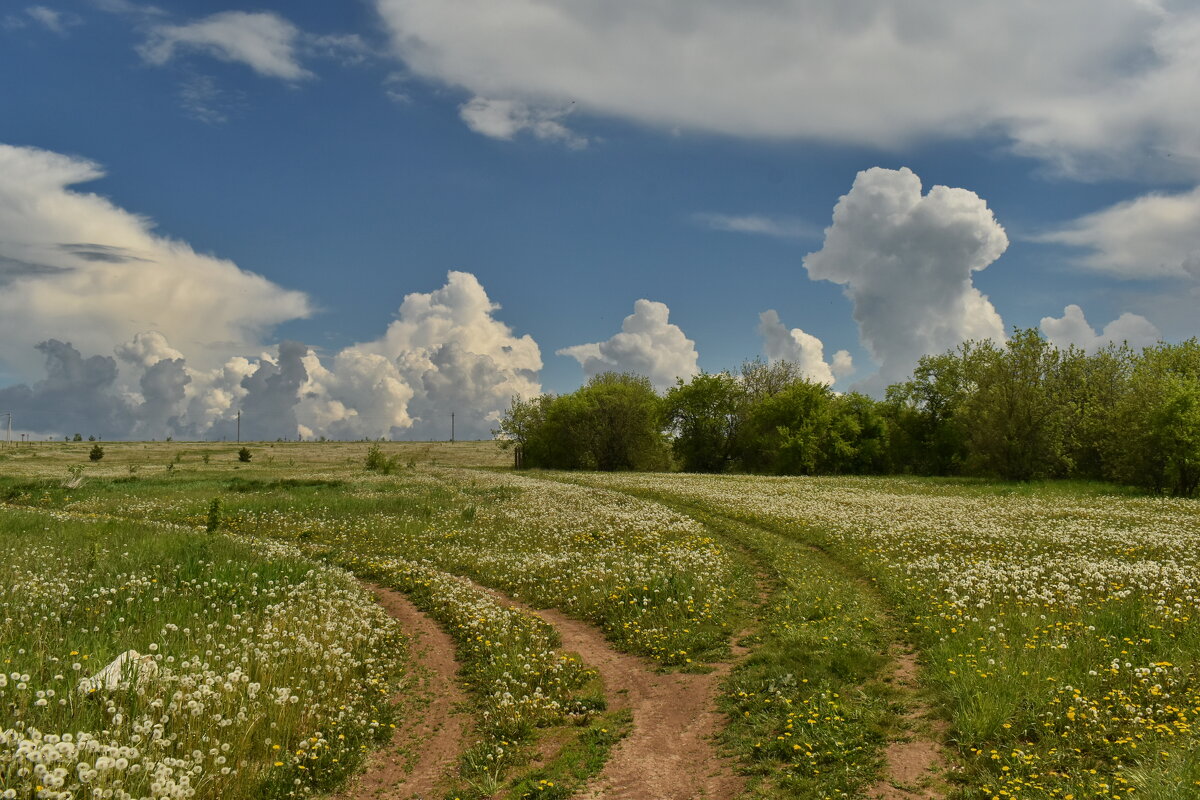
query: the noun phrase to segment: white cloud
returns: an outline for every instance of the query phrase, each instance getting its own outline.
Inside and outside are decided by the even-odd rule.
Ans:
[[[330,368],[325,367],[311,349],[304,360],[309,382],[302,387],[297,415],[302,431],[306,436],[323,435],[336,439],[387,438],[414,425],[407,406],[414,396],[414,389],[406,384],[395,363],[381,354],[363,352],[355,348],[347,348],[336,355]]]
[[[577,345],[557,350],[556,354],[576,358],[588,377],[609,371],[635,373],[649,378],[655,387],[660,391],[673,386],[677,378],[687,379],[699,372],[694,341],[690,340],[678,326],[669,322],[669,309],[664,303],[640,299],[635,302],[634,313],[623,320],[621,332],[603,342]]]
[[[854,0],[836,3],[825,0],[663,0],[651,3],[614,3],[603,0],[540,2],[533,0],[375,0],[392,37],[394,51],[414,72],[482,97],[502,97],[550,107],[574,101],[588,113],[607,114],[655,126],[763,138],[806,138],[894,147],[916,140],[1007,133],[1019,148],[1071,171],[1102,169],[1139,175],[1153,162],[1162,171],[1200,173],[1200,105],[1183,99],[1200,96],[1200,10],[1195,4],[1093,0],[962,3],[958,0]]]
[[[1111,322],[1098,335],[1087,321],[1080,306],[1072,304],[1065,307],[1062,318],[1046,317],[1041,319],[1040,326],[1048,341],[1057,347],[1064,349],[1072,345],[1088,352],[1093,352],[1110,343],[1126,343],[1135,350],[1155,344],[1162,338],[1161,331],[1143,316],[1126,312]]]
[[[769,361],[787,361],[798,365],[804,378],[811,381],[831,385],[841,378],[850,375],[854,370],[851,356],[847,350],[837,350],[829,364],[824,360],[824,346],[821,340],[799,328],[787,329],[774,309],[760,313],[758,331],[764,341],[764,351]]]
[[[143,331],[156,330],[186,353],[197,369],[212,369],[232,351],[258,349],[263,333],[283,321],[308,316],[311,306],[303,293],[287,290],[224,259],[198,253],[187,244],[155,233],[151,220],[120,208],[106,198],[69,188],[102,177],[102,169],[92,162],[39,149],[0,145],[0,250],[0,337],[6,343],[3,358],[9,370],[28,378],[41,368],[33,346],[53,338],[85,345],[93,352],[111,353]]]
[[[150,64],[161,65],[171,60],[180,49],[197,50],[224,61],[245,64],[262,76],[294,81],[310,78],[314,75],[300,64],[297,50],[301,32],[290,22],[277,14],[266,12],[225,11],[182,25],[158,25],[153,28],[148,39],[138,50]]]
[[[172,346],[164,335],[156,331],[148,331],[135,334],[131,341],[120,345],[115,348],[115,353],[120,359],[129,363],[147,367],[151,366],[165,359],[171,360],[184,358],[183,354]]]
[[[1005,251],[1009,240],[982,198],[967,190],[936,186],[923,196],[920,179],[908,169],[894,170],[874,168],[859,173],[849,193],[838,200],[822,249],[805,257],[804,264],[812,280],[829,280],[845,286],[845,294],[853,303],[861,339],[881,368],[877,380],[886,384],[904,378],[920,356],[948,349],[967,339],[1004,340],[1004,325],[991,303],[972,285],[972,273],[987,267]]]
[[[408,438],[448,439],[450,432],[450,414],[454,412],[456,433],[459,438],[488,437],[515,394],[528,398],[541,392],[538,376],[542,363],[539,346],[528,334],[517,337],[509,326],[494,317],[500,306],[492,302],[474,274],[451,270],[443,287],[433,292],[406,294],[395,320],[380,339],[350,347],[356,360],[363,354],[380,354],[395,364],[402,379],[414,394],[407,407],[414,424],[404,435]]]
[[[809,238],[820,237],[820,228],[802,219],[755,214],[743,215],[734,215],[715,213],[699,213],[694,216],[697,222],[715,230],[756,235],[764,235],[779,238]]]
[[[69,188],[103,175],[97,164],[48,151],[0,145],[0,302],[0,337],[5,343],[2,370],[27,384],[0,389],[4,407],[18,409],[27,429],[63,433],[62,426],[91,430],[109,437],[233,436],[234,415],[242,409],[244,436],[274,438],[306,431],[338,438],[393,436],[448,438],[450,412],[455,412],[459,438],[487,437],[514,394],[528,397],[540,392],[541,351],[530,335],[518,336],[494,315],[498,309],[472,274],[452,271],[441,290],[406,295],[395,320],[379,340],[349,347],[323,361],[306,345],[281,341],[274,355],[263,353],[263,335],[276,325],[311,313],[306,295],[284,289],[226,260],[197,253],[185,243],[154,234],[150,220],[121,209],[107,199]]]
[[[510,140],[522,132],[528,132],[539,140],[560,142],[572,149],[581,149],[587,146],[587,139],[576,134],[562,124],[561,120],[567,115],[568,111],[535,107],[516,100],[492,99],[476,96],[460,107],[460,116],[470,129],[482,135],[497,139]]]
[[[1125,278],[1200,277],[1200,188],[1181,194],[1148,194],[1079,218],[1058,230],[1036,237],[1037,241],[1070,245],[1091,250],[1078,260],[1081,265],[1099,272]]]

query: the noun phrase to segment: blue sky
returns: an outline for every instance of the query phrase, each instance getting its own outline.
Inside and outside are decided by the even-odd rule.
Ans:
[[[1200,275],[1200,103],[1200,13],[1193,4],[1122,1],[976,4],[920,0],[899,11],[877,0],[846,4],[800,0],[633,4],[458,0],[139,5],[128,0],[53,0],[0,10],[0,296],[0,405],[59,410],[18,416],[37,434],[86,425],[115,436],[214,436],[257,385],[276,375],[278,419],[262,435],[433,436],[451,406],[482,436],[509,394],[571,390],[589,373],[612,368],[645,371],[662,387],[699,369],[720,370],[757,356],[799,360],[813,378],[873,391],[905,375],[920,354],[1039,324],[1055,342],[1097,347],[1107,336],[1138,344],[1196,336]],[[89,416],[60,397],[102,393],[105,416]],[[301,341],[291,373],[278,343]],[[74,350],[35,349],[52,338]],[[934,185],[962,190],[935,198]]]

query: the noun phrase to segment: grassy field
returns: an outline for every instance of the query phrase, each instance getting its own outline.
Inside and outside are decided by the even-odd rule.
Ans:
[[[487,442],[381,444],[382,469],[367,470],[368,443],[250,443],[251,462],[238,461],[238,444],[104,444],[104,459],[91,463],[86,441],[0,450],[0,526],[2,702],[19,711],[0,739],[0,777],[27,789],[49,774],[20,753],[62,751],[63,785],[83,774],[119,796],[142,797],[152,782],[182,779],[203,798],[315,792],[340,781],[384,723],[384,698],[406,675],[402,639],[351,575],[399,588],[454,636],[476,723],[447,797],[570,796],[599,766],[624,724],[606,711],[603,688],[587,665],[561,650],[554,628],[491,595],[488,586],[536,607],[555,607],[598,626],[616,648],[648,657],[665,669],[695,670],[728,656],[731,636],[750,649],[726,680],[720,702],[729,720],[723,743],[751,779],[747,797],[863,797],[888,776],[885,749],[903,736],[930,736],[944,751],[944,767],[924,788],[961,798],[1178,798],[1200,793],[1200,627],[1200,503],[1149,498],[1088,484],[997,484],[974,481],[510,472],[508,455]],[[97,702],[75,688],[83,674],[130,648],[153,656],[157,672]],[[919,694],[900,694],[888,681],[897,650],[915,648],[921,666]],[[103,748],[137,748],[140,769],[117,774],[100,756]],[[917,732],[903,720],[910,703],[926,703],[939,724]],[[221,737],[241,713],[257,720],[256,736]],[[290,641],[345,653],[344,662],[326,664]],[[379,687],[349,699],[354,681]],[[275,701],[280,688],[306,702]]]

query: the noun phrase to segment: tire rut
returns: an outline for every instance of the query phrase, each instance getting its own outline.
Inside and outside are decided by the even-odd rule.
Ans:
[[[651,661],[615,650],[598,628],[552,609],[536,609],[489,589],[500,601],[542,618],[559,632],[564,650],[578,653],[585,663],[600,672],[610,709],[629,708],[633,717],[633,731],[616,746],[601,771],[576,798],[580,800],[725,800],[740,795],[746,781],[736,774],[733,762],[719,753],[713,741],[724,725],[725,716],[715,708],[720,683],[733,667],[731,662],[718,663],[710,673],[698,674],[659,672]],[[746,651],[734,646],[735,659]]]
[[[932,718],[932,709],[919,696],[917,653],[897,647],[893,648],[892,672],[885,680],[899,693],[906,710],[902,717],[905,734],[888,742],[885,752],[885,775],[868,793],[869,800],[940,800],[945,794],[942,777],[946,764],[942,747],[938,740],[945,731],[945,724]]]
[[[416,685],[404,689],[393,699],[393,703],[410,702],[414,696],[428,700],[428,705],[397,725],[389,743],[371,755],[362,774],[355,778],[330,800],[422,800],[439,796],[436,792],[463,751],[470,716],[463,711],[467,699],[457,681],[458,666],[453,640],[430,618],[416,608],[403,593],[374,584],[365,583],[389,615],[399,621],[406,632],[418,638],[412,649],[415,663]]]
[[[936,716],[933,708],[920,695],[918,655],[910,645],[898,639],[889,648],[889,664],[880,679],[898,693],[896,702],[905,708],[900,717],[902,732],[888,740],[883,754],[885,765],[881,778],[864,792],[870,800],[942,800],[948,794],[944,775],[949,763],[943,743],[948,726]],[[735,526],[746,525],[777,536],[785,535],[774,529],[756,524],[654,493],[633,491],[626,493],[644,500],[651,500],[698,519],[713,518]],[[807,547],[820,556],[839,566],[846,574],[846,579],[855,582],[867,593],[877,598],[881,609],[890,609],[890,605],[869,579],[843,564],[819,546],[808,542]],[[760,606],[768,601],[770,578],[761,571],[770,568],[757,553],[744,546],[738,548],[761,566],[757,581],[760,593]]]

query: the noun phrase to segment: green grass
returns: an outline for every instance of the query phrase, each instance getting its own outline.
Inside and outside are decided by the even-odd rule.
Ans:
[[[375,739],[388,735],[392,708],[387,700],[405,668],[404,636],[350,576],[307,559],[287,547],[110,520],[82,521],[67,516],[1,509],[0,514],[0,662],[6,677],[0,681],[0,703],[6,710],[0,736],[0,784],[32,798],[40,787],[78,793],[82,774],[89,787],[137,796],[166,793],[191,784],[202,798],[284,797],[334,785],[359,763]],[[116,689],[79,685],[126,650],[135,650],[149,661],[140,671],[128,667]]]

